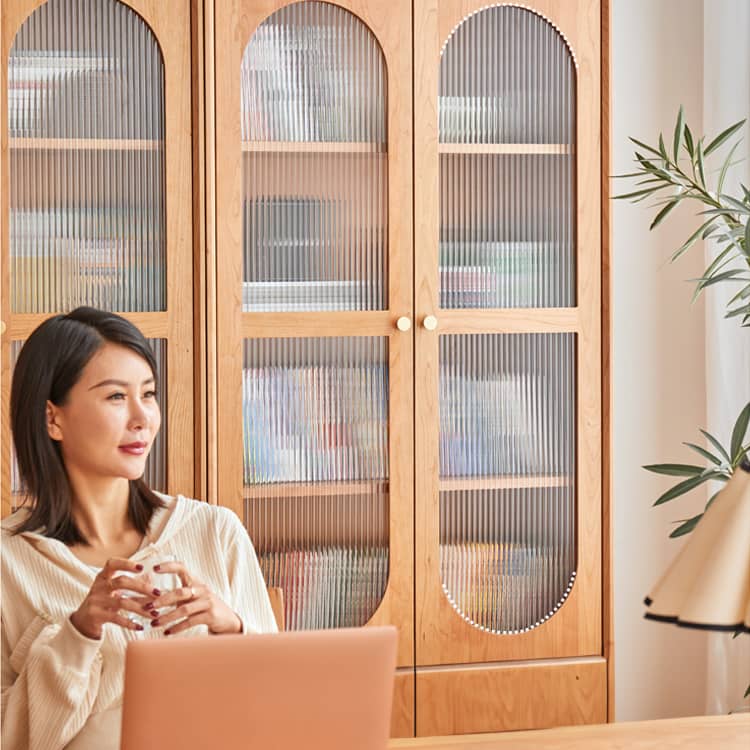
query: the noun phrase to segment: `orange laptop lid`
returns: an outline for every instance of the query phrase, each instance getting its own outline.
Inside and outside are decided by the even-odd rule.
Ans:
[[[290,632],[276,634],[165,639],[131,642],[127,649],[121,750],[204,750],[385,750],[389,734],[397,639],[395,627],[372,627],[352,629]]]

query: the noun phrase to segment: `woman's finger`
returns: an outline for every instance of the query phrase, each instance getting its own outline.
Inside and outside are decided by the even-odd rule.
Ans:
[[[208,591],[206,587],[201,585],[193,585],[179,588],[156,597],[153,601],[153,605],[157,610],[165,607],[175,606],[204,597]]]
[[[175,574],[179,577],[181,582],[184,587],[189,587],[198,583],[197,579],[192,575],[183,562],[179,561],[170,561],[154,565],[153,570],[160,574],[166,574],[170,573]]]
[[[123,575],[109,579],[109,586],[112,591],[123,590],[135,592],[152,598],[161,594],[159,590],[155,588],[152,582],[141,577],[134,577]]]
[[[143,565],[124,558],[113,557],[108,559],[97,577],[100,577],[106,580],[110,579],[117,574],[118,571],[129,571],[135,573],[139,573],[143,571]]]
[[[190,618],[208,610],[210,606],[210,601],[206,598],[202,598],[182,605],[164,614],[160,615],[150,622],[153,627],[168,627],[174,623],[185,618]]]
[[[164,630],[164,634],[170,636],[178,633],[198,625],[210,625],[210,616],[207,610],[183,620],[177,624],[171,626]]]
[[[129,597],[125,596],[120,598],[118,605],[117,605],[120,610],[125,610],[129,612],[137,613],[141,616],[150,616],[150,612],[154,610],[149,600],[139,597]]]
[[[117,613],[111,616],[109,621],[126,629],[137,631],[142,631],[145,627],[140,623],[132,620],[125,616]]]

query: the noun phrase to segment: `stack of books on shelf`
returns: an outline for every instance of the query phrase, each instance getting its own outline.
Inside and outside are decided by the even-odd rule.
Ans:
[[[123,208],[103,209],[58,208],[53,210],[10,211],[11,305],[14,312],[25,313],[52,312],[85,304],[122,312],[163,310],[165,301],[165,249],[163,237],[152,216],[146,219],[146,211],[134,211]]]
[[[572,302],[573,283],[570,246],[565,244],[542,241],[535,242],[529,241],[441,241],[440,246],[440,306],[444,309],[477,308],[517,308],[569,306]]]
[[[348,627],[362,626],[370,619],[383,597],[387,583],[389,559],[387,547],[361,548],[330,546],[322,546],[311,549],[295,549],[272,551],[259,551],[259,562],[267,585],[282,588],[284,592],[286,629],[293,630]]]
[[[379,364],[358,366],[278,367],[246,368],[243,373],[243,421],[245,484],[302,481],[349,481],[386,478],[388,474],[387,368]]]
[[[79,51],[41,50],[14,50],[9,55],[8,70],[8,109],[10,137],[63,138],[123,137],[123,105],[127,98],[127,87],[124,75],[124,67],[117,58]]]
[[[243,296],[243,310],[248,312],[382,309],[383,283],[366,277],[364,254],[374,249],[348,248],[343,245],[341,223],[342,201],[315,197],[282,197],[271,196],[245,201],[245,241]],[[375,271],[382,275],[382,268]]]
[[[491,631],[502,633],[514,633],[530,629],[541,624],[556,610],[569,593],[575,573],[572,569],[573,563],[561,549],[510,542],[485,543],[467,542],[440,545],[441,577],[444,591],[455,608],[467,619]]]
[[[439,135],[441,143],[497,144],[506,143],[546,143],[565,144],[571,141],[571,117],[550,116],[549,92],[533,89],[528,89],[483,95],[440,95],[438,99]]]
[[[542,472],[544,468],[541,453],[541,440],[547,429],[547,418],[542,406],[545,390],[545,377],[539,374],[515,374],[497,373],[490,377],[480,378],[450,373],[444,364],[440,379],[440,438],[440,477],[518,475]]]
[[[366,304],[366,300],[376,299],[380,292],[372,283],[348,280],[334,281],[243,282],[243,311],[248,312],[340,311],[374,309]]]
[[[374,39],[361,34],[359,39],[350,41],[340,26],[323,24],[287,25],[281,20],[277,23],[266,22],[257,29],[244,52],[241,69],[242,141],[274,141],[385,142],[384,91],[385,72],[381,53]],[[365,45],[359,56],[347,47],[347,43]]]

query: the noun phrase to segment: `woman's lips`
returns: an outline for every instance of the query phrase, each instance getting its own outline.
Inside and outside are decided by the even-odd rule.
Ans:
[[[142,455],[145,451],[147,443],[143,442],[135,442],[133,443],[119,446],[120,450],[131,455]]]

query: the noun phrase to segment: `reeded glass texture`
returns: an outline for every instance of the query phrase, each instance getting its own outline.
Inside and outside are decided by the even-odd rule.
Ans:
[[[8,62],[8,104],[10,195],[11,308],[18,313],[62,312],[83,304],[120,312],[165,310],[166,303],[165,170],[164,75],[162,55],[153,33],[138,15],[117,0],[47,0],[28,17],[16,35]]]
[[[389,473],[388,460],[388,345],[385,337],[252,339],[244,341],[243,421],[246,522],[268,584],[284,588],[287,627],[293,629],[356,626],[366,623],[382,599],[388,576]]]
[[[163,492],[167,492],[167,410],[164,406],[167,402],[166,394],[167,374],[167,341],[163,339],[146,339],[154,352],[157,365],[158,384],[157,388],[159,402],[162,407],[162,422],[160,431],[155,440],[146,463],[144,479],[150,488]],[[14,507],[21,503],[23,491],[16,458],[15,445],[11,446],[11,489],[14,499]],[[11,367],[14,368],[24,341],[17,340],[10,343],[11,351]]]
[[[383,54],[374,36],[356,16],[334,5],[315,1],[291,4],[275,12],[259,26],[244,50],[241,71],[242,185],[243,209],[243,311],[355,310],[378,310],[387,308],[387,195],[386,72]]]
[[[166,493],[168,488],[167,463],[168,409],[167,378],[167,351],[168,343],[166,339],[157,339],[153,338],[147,340],[153,351],[156,358],[158,383],[157,387],[162,421],[160,430],[155,440],[145,466],[144,479],[150,488]]]
[[[536,627],[550,617],[565,599],[575,579],[576,551],[576,411],[576,334],[502,334],[446,335],[440,336],[440,520],[441,574],[445,594],[466,619],[480,627],[498,633],[517,633]]]
[[[467,17],[451,34],[441,55],[439,86],[440,272],[440,307],[445,308],[514,308],[575,306],[575,64],[565,40],[550,23],[532,11],[512,6],[493,6]]]

